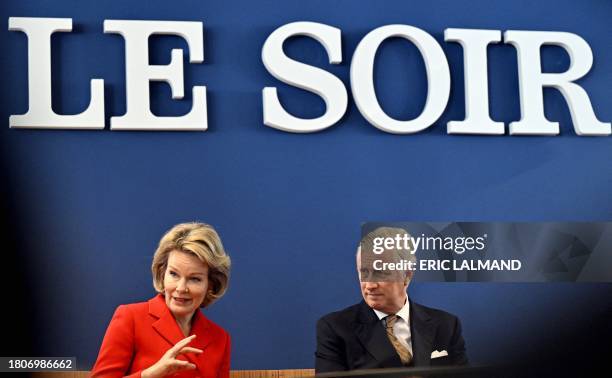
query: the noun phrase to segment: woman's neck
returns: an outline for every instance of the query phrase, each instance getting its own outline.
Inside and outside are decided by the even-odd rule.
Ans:
[[[193,317],[193,314],[188,316],[182,317],[175,317],[175,319],[184,336],[188,336],[190,334],[191,328],[191,321]]]

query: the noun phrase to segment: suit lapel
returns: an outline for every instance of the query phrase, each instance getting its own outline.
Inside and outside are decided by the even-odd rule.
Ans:
[[[185,338],[178,324],[168,308],[162,295],[159,295],[149,301],[149,313],[158,319],[151,324],[162,338],[163,338],[170,344],[168,349],[175,344]],[[197,338],[188,345],[203,350],[210,342],[210,336],[206,330],[208,327],[208,320],[202,315],[200,310],[197,309],[192,324],[191,334],[197,334]],[[198,366],[203,363],[203,354],[197,355],[191,353],[182,355]]]
[[[160,336],[166,340],[171,346],[175,345],[177,342],[184,338],[182,333],[176,321],[168,308],[162,295],[159,295],[149,301],[149,313],[158,319],[151,325],[158,332]]]
[[[196,339],[191,342],[190,346],[194,347],[203,351],[201,354],[195,354],[191,353],[186,355],[189,360],[196,364],[199,370],[205,364],[206,356],[205,348],[209,345],[212,340],[212,336],[209,327],[209,320],[203,315],[199,309],[196,310],[192,324],[191,335],[196,334],[197,335]],[[204,375],[204,372],[200,370],[201,374]]]
[[[355,331],[364,348],[376,359],[381,367],[401,367],[403,366],[400,358],[387,337],[386,332],[381,322],[371,308],[363,301],[360,303],[355,326]]]
[[[431,362],[431,355],[435,332],[435,327],[430,316],[423,308],[423,307],[410,301],[411,333],[412,337],[413,357],[415,366],[429,366]]]

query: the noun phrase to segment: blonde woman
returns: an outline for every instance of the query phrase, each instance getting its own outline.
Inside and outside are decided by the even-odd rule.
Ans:
[[[181,377],[228,378],[230,361],[230,338],[227,332],[204,316],[199,308],[208,306],[223,296],[227,288],[230,268],[230,258],[225,252],[217,232],[209,225],[201,223],[183,223],[175,226],[163,236],[154,255],[152,264],[153,284],[159,294],[146,302],[123,305],[118,307],[108,327],[96,362],[92,371],[93,377],[132,377],[155,378],[171,375]]]

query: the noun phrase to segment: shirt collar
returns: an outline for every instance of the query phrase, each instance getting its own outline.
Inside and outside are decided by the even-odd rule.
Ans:
[[[406,298],[406,301],[404,305],[395,315],[402,319],[407,323],[409,323],[409,315],[410,311],[409,307],[409,302]],[[385,313],[375,309],[373,309],[373,310],[379,319],[380,320],[390,315],[390,314]]]

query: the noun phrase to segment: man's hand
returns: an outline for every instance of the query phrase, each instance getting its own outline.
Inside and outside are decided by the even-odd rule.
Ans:
[[[147,369],[143,370],[141,374],[142,378],[160,378],[173,373],[184,370],[192,370],[196,369],[196,365],[187,361],[176,359],[176,356],[187,353],[195,353],[200,354],[203,350],[187,346],[197,335],[192,335],[183,339],[177,343],[164,354],[161,359]]]

